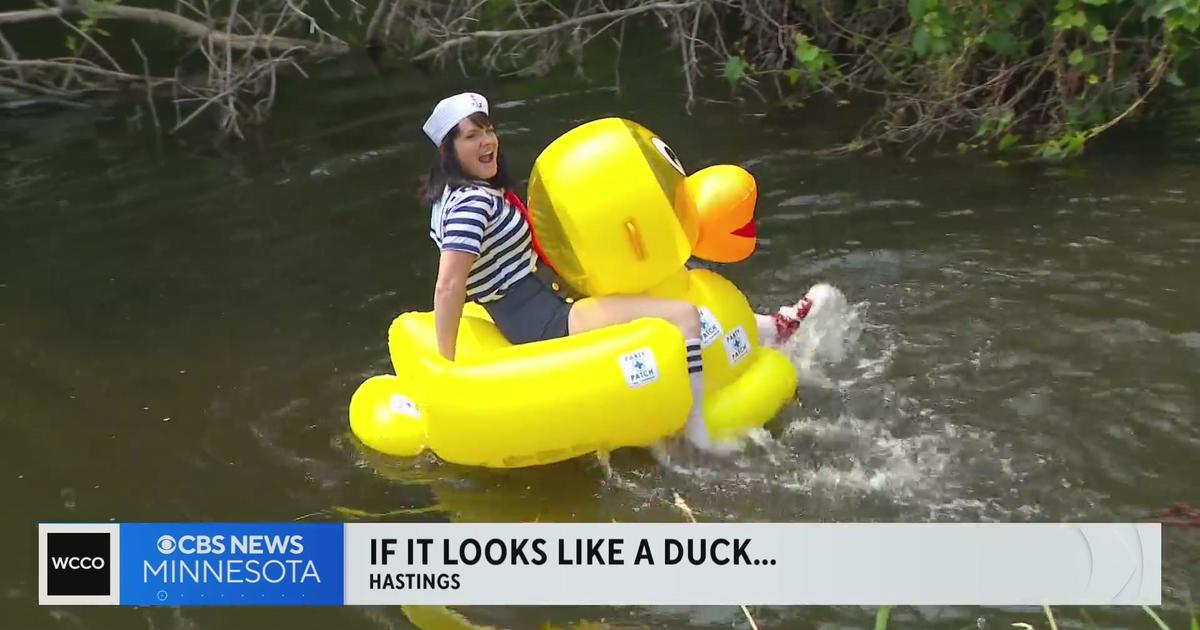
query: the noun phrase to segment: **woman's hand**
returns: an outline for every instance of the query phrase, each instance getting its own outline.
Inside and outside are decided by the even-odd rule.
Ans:
[[[448,360],[455,361],[457,336],[461,316],[466,298],[466,284],[469,271],[477,256],[471,253],[451,250],[441,252],[434,299],[435,327],[439,353]]]

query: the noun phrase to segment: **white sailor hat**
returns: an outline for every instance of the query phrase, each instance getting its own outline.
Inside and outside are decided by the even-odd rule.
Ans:
[[[423,130],[435,145],[440,145],[445,136],[463,119],[476,112],[488,113],[488,102],[481,94],[466,92],[445,98],[439,102],[428,119],[423,126]]]

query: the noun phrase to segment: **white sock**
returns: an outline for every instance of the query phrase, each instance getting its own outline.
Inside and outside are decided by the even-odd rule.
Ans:
[[[688,372],[693,401],[685,428],[685,435],[696,447],[705,448],[709,447],[712,442],[703,416],[703,369],[701,355],[700,339],[685,339]]]
[[[759,344],[763,346],[774,346],[777,340],[777,328],[774,316],[755,313],[755,317],[758,331]]]

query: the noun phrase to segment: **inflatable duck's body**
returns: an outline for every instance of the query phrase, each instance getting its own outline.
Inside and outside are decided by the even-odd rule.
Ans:
[[[581,125],[555,140],[536,160],[529,186],[529,218],[543,257],[570,291],[587,296],[642,295],[684,300],[696,305],[701,315],[705,417],[713,440],[731,439],[770,420],[793,395],[797,381],[795,369],[783,354],[759,345],[755,316],[742,292],[715,272],[684,267],[691,256],[722,263],[743,260],[754,250],[753,210],[757,195],[753,178],[737,166],[714,166],[687,177],[674,152],[648,129],[624,119],[609,118]],[[438,352],[432,312],[410,312],[397,317],[389,331],[389,348],[396,375],[372,377],[357,390],[350,404],[350,427],[365,445],[390,455],[413,456],[428,448],[446,462],[491,467],[519,467],[556,462],[595,451],[652,444],[681,430],[692,402],[682,334],[664,319],[647,318],[567,337],[513,346],[507,342],[480,306],[468,303],[461,321],[455,363],[444,360]]]

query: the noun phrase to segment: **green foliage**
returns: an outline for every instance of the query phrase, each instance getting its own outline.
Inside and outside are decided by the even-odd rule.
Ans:
[[[563,16],[556,2],[526,4],[515,0],[491,0],[474,4],[446,34],[427,26],[443,19],[433,3],[413,2],[416,12],[410,30],[396,28],[410,53],[442,58],[451,50],[482,58],[489,69],[515,69],[517,74],[534,74],[550,67],[562,50],[577,55],[582,46],[613,25],[639,21],[671,32],[673,45],[690,47],[682,54],[688,78],[700,77],[706,51],[732,50],[716,60],[720,75],[734,88],[756,88],[765,77],[799,100],[812,93],[866,92],[882,104],[865,137],[849,143],[853,149],[889,143],[913,145],[950,136],[965,149],[1054,160],[1080,155],[1090,140],[1153,104],[1148,98],[1200,78],[1200,0],[728,0],[718,10],[686,9],[627,13],[643,3],[584,0],[572,4],[579,23],[561,30],[553,26]],[[524,35],[464,42],[455,30],[542,31],[543,45],[530,45]],[[696,44],[692,37],[720,39]]]
[[[1072,132],[1062,136],[1045,140],[1037,148],[1036,156],[1042,160],[1051,161],[1058,161],[1078,155],[1082,152],[1087,139],[1086,133],[1081,132]]]
[[[98,24],[103,17],[105,11],[109,8],[120,4],[121,0],[98,0],[84,3],[84,16],[78,24],[78,28],[85,33],[93,33],[108,37],[108,32],[101,28]]]
[[[789,80],[794,86],[803,78],[814,84],[818,83],[824,72],[836,73],[837,66],[831,54],[813,43],[808,36],[802,33],[797,33],[794,37],[794,51],[795,65],[787,71]]]
[[[83,16],[75,26],[87,36],[97,35],[108,37],[110,33],[98,25],[104,16],[106,10],[121,3],[121,0],[86,0],[80,4],[83,8]],[[80,39],[73,33],[66,36],[65,43],[68,50],[72,55],[79,55],[82,49]]]
[[[740,56],[731,56],[726,61],[724,66],[723,75],[731,85],[735,85],[746,76],[746,72],[747,66]]]
[[[1163,85],[1179,87],[1200,69],[1196,53],[1200,38],[1200,0],[875,0],[870,3],[848,3],[835,0],[792,0],[793,54],[776,69],[794,89],[823,88],[871,89],[888,97],[879,119],[886,140],[915,141],[952,131],[975,133],[963,147],[1003,152],[1018,151],[1045,159],[1061,159],[1080,154],[1088,141],[1146,105],[1148,95]],[[762,60],[777,40],[762,31],[760,45],[726,64],[726,78],[735,83]]]

